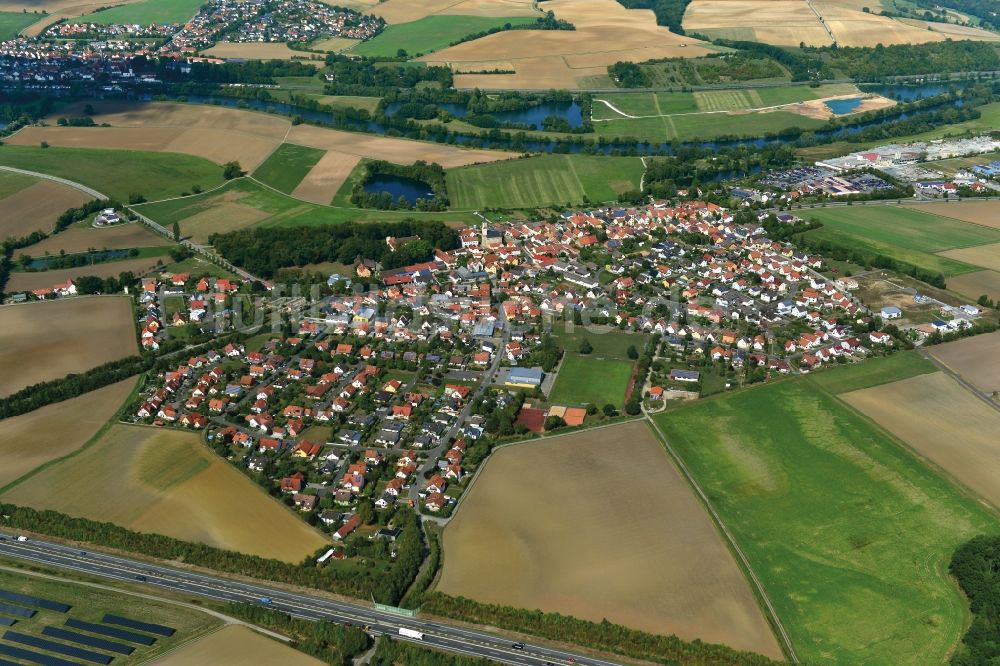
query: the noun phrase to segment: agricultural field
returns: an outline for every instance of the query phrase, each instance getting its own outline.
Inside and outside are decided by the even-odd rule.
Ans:
[[[696,57],[710,53],[714,48],[695,39],[675,34],[656,24],[652,10],[626,9],[614,0],[548,0],[543,8],[576,25],[575,31],[540,31],[522,30],[495,34],[447,48],[419,59],[424,62],[450,66],[457,72],[474,72],[498,69],[514,69],[514,74],[456,74],[455,86],[459,88],[528,89],[580,89],[593,80],[608,82],[606,67],[619,61],[640,62],[656,58],[687,56]]]
[[[287,194],[291,193],[299,185],[302,180],[325,155],[324,151],[288,143],[280,145],[255,171],[253,175],[256,180]]]
[[[235,551],[296,563],[322,547],[327,540],[238,471],[202,445],[200,433],[138,426],[116,425],[96,443],[74,457],[51,466],[2,494],[2,500],[39,509],[51,509],[75,516],[110,522],[135,530],[155,533]]]
[[[949,278],[947,284],[948,288],[970,300],[974,301],[984,294],[995,301],[1000,300],[1000,272],[989,270],[982,270]]]
[[[319,103],[336,107],[346,107],[364,109],[370,112],[375,111],[381,98],[377,97],[363,96],[329,95],[316,97]]]
[[[112,588],[67,577],[61,571],[57,575],[6,569],[0,571],[0,588],[68,605],[70,609],[66,613],[41,609],[32,618],[19,620],[12,630],[38,636],[46,626],[79,631],[71,627],[64,627],[64,622],[71,620],[100,624],[108,613],[139,621],[168,626],[176,631],[172,636],[155,636],[155,642],[149,646],[133,645],[137,649],[129,656],[111,654],[115,666],[129,666],[146,662],[159,656],[172,653],[185,643],[217,629],[223,622],[216,616],[187,604],[183,605],[145,593]]]
[[[1000,390],[1000,332],[994,332],[930,347],[926,349],[934,358],[983,392],[989,394]]]
[[[0,308],[0,365],[4,370],[0,375],[0,398],[9,395],[25,387],[44,381],[61,378],[70,373],[83,372],[99,365],[137,353],[136,331],[129,299],[117,296],[77,298],[9,306]]]
[[[1000,243],[989,243],[968,247],[952,249],[936,253],[941,257],[1000,272]]]
[[[202,158],[178,154],[143,152],[135,150],[107,150],[52,147],[43,149],[35,145],[8,145],[0,146],[0,164],[45,173],[81,183],[107,196],[124,201],[133,193],[140,193],[150,200],[175,197],[197,184],[206,190],[223,182],[222,168]],[[57,214],[65,210],[69,205],[62,207]]]
[[[351,5],[364,12],[369,12],[382,17],[391,25],[413,22],[429,16],[448,15],[457,15],[467,17],[519,17],[528,16],[539,17],[541,13],[530,0],[453,0],[426,0],[416,3],[405,0],[385,0],[381,2],[374,0],[352,0]]]
[[[733,136],[757,136],[781,131],[789,128],[816,129],[823,125],[824,121],[788,111],[776,111],[717,113],[694,113],[633,118],[622,118],[599,122],[594,124],[596,136],[605,138],[632,137],[652,142],[663,142],[675,140],[707,140],[715,138]]]
[[[158,666],[199,666],[204,664],[231,665],[250,663],[267,664],[281,664],[285,666],[320,666],[324,663],[277,640],[263,635],[246,626],[231,624],[194,642],[187,644],[152,663]]]
[[[923,358],[916,351],[903,351],[889,356],[867,361],[863,363],[834,367],[812,375],[809,381],[832,394],[841,394],[904,380],[924,374],[935,372],[937,368],[930,362]]]
[[[447,174],[447,185],[452,208],[459,209],[509,208],[592,202],[614,201],[619,193],[631,190],[638,190],[644,169],[641,159],[633,157],[606,157],[571,155],[543,155],[519,160],[472,166],[449,170]]]
[[[6,40],[13,39],[25,28],[38,20],[39,16],[35,14],[29,13],[8,12],[0,11],[0,40]]]
[[[140,223],[127,224],[104,228],[91,227],[87,221],[87,226],[73,226],[40,242],[22,249],[18,253],[26,253],[36,257],[47,254],[56,255],[63,251],[69,254],[86,251],[90,249],[102,250],[107,249],[124,249],[146,247],[161,247],[173,245],[171,241],[155,233]]]
[[[331,203],[338,191],[353,185],[352,174],[361,177],[356,168],[363,161],[360,156],[331,151],[324,155],[299,183],[291,194],[296,198],[323,205]],[[349,201],[345,199],[344,204],[349,206]],[[347,196],[349,200],[349,191]]]
[[[308,52],[291,49],[285,42],[234,42],[220,41],[210,48],[203,51],[202,55],[219,58],[240,58],[266,60],[306,60],[322,56],[322,54],[312,54]],[[319,67],[322,63],[317,61],[315,66]]]
[[[339,37],[331,37],[311,42],[309,46],[311,50],[327,52],[338,53],[348,50],[361,43],[361,40]]]
[[[1000,429],[1000,413],[945,373],[936,372],[872,388],[851,392],[841,396],[845,401],[900,439],[921,455],[995,506],[1000,508],[1000,440],[995,436]]]
[[[49,405],[25,414],[0,420],[0,455],[5,461],[0,471],[0,489],[45,464],[75,452],[92,438],[112,417],[124,403],[136,384],[135,378],[125,380],[65,401]]]
[[[13,271],[5,289],[12,293],[46,288],[85,276],[90,276],[102,278],[117,277],[123,272],[130,272],[137,276],[142,275],[151,271],[164,261],[164,256],[140,256],[136,258],[125,259],[118,261],[112,261],[71,268],[32,272],[20,271]]]
[[[10,171],[0,170],[0,200],[3,200],[39,182],[38,178]]]
[[[782,654],[747,584],[708,516],[644,422],[634,422],[501,448],[493,454],[443,534],[444,564],[436,590],[485,602],[560,613],[598,622],[605,620],[645,631],[723,644],[780,658]]]
[[[202,4],[200,0],[139,0],[141,1],[100,11],[87,15],[85,20],[90,23],[106,25],[120,23],[147,25],[154,23],[170,24],[174,23],[181,24],[185,23],[195,15]]]
[[[514,25],[522,25],[534,23],[536,19],[529,17],[498,17],[443,15],[426,16],[413,22],[390,24],[373,39],[361,43],[350,50],[353,54],[370,57],[396,56],[401,49],[411,56],[427,54],[447,47],[465,37],[509,24]]]
[[[78,206],[90,200],[88,196],[73,188],[46,180],[37,180],[17,175],[18,182],[27,184],[23,188],[0,198],[0,238],[13,237],[24,237],[35,231],[51,232],[58,217],[69,208]],[[9,172],[0,172],[0,184],[6,180],[9,186],[12,182],[6,177],[16,175]]]
[[[952,203],[932,203],[919,206],[919,210],[929,213],[996,229],[1000,229],[1000,201],[985,201],[967,200],[962,202]]]
[[[801,659],[809,663],[920,664],[945,661],[965,629],[966,601],[946,575],[946,565],[955,547],[975,535],[1000,529],[996,516],[935,473],[882,430],[821,388],[816,378],[795,378],[681,407],[655,418],[668,440],[693,473],[736,538],[765,587]],[[865,374],[868,362],[837,379],[843,385],[866,383],[854,373]]]

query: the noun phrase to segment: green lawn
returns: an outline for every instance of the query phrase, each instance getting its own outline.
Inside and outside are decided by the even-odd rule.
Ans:
[[[325,154],[323,150],[286,143],[279,146],[256,170],[253,175],[258,180],[285,193],[291,193],[308,173]]]
[[[21,30],[43,18],[44,14],[17,12],[0,12],[0,40],[14,39]]]
[[[837,366],[830,369],[815,373],[811,377],[811,381],[832,393],[839,394],[885,384],[936,371],[934,364],[920,356],[916,351],[907,351],[853,365]]]
[[[359,55],[371,57],[384,56],[395,56],[401,48],[409,55],[425,54],[445,48],[464,37],[508,24],[519,25],[534,23],[537,19],[529,17],[490,17],[447,15],[432,15],[412,22],[390,25],[374,38],[355,46],[350,52]]]
[[[0,171],[0,200],[8,197],[38,182],[37,178],[7,171]]]
[[[613,328],[591,327],[592,330],[586,330],[581,326],[576,326],[574,332],[567,334],[561,322],[553,325],[552,338],[569,353],[576,353],[585,338],[594,348],[590,358],[632,361],[627,354],[629,347],[634,346],[641,355],[647,340],[648,336],[623,331]]]
[[[594,124],[597,137],[632,137],[654,142],[670,141],[675,139],[682,140],[710,139],[723,136],[763,135],[794,127],[806,129],[816,129],[824,125],[824,121],[807,117],[787,111],[768,111],[736,115],[721,113],[695,113],[649,118],[611,120]]]
[[[184,154],[118,150],[103,150],[93,149],[2,145],[0,149],[0,164],[54,175],[81,183],[111,197],[126,201],[131,193],[140,193],[149,201],[177,196],[197,185],[207,190],[223,182],[223,171],[221,167],[205,159]],[[91,131],[99,132],[101,128],[95,128]]]
[[[625,401],[625,395],[632,372],[633,362],[607,359],[597,360],[594,354],[583,356],[573,352],[568,352],[562,364],[549,399],[554,404],[580,405],[590,403],[600,408],[609,403],[621,408]]]
[[[592,202],[614,201],[620,192],[638,189],[644,168],[639,158],[572,155],[544,155],[518,160],[511,160],[451,169],[447,173],[447,185],[452,207],[456,209],[509,208],[582,203],[585,197]]]
[[[167,24],[176,23],[184,23],[193,17],[203,3],[202,0],[144,0],[131,4],[123,5],[86,15],[85,22],[105,25],[123,23],[132,23],[146,25],[153,23]]]
[[[380,97],[360,96],[321,96],[316,99],[321,103],[336,107],[346,107],[364,109],[374,113],[381,99]]]
[[[944,662],[963,631],[967,602],[945,573],[953,548],[975,535],[1000,530],[997,518],[926,467],[896,441],[821,388],[822,379],[795,378],[681,407],[655,418],[667,438],[693,473],[741,546],[770,597],[801,659],[812,664],[924,664]],[[864,386],[863,377],[850,380]]]

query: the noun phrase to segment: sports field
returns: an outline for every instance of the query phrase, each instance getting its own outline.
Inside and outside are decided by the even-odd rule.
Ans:
[[[49,405],[25,414],[0,420],[0,456],[5,461],[0,470],[0,489],[44,464],[72,453],[77,450],[99,431],[123,404],[135,385],[136,379],[129,379],[65,401]]]
[[[38,180],[17,176],[27,182],[27,186],[0,199],[0,238],[13,237],[24,237],[35,231],[51,232],[54,228],[56,219],[69,208],[79,206],[90,200],[88,196],[76,189],[46,180]],[[10,174],[1,170],[0,174]]]
[[[983,392],[988,394],[1000,390],[1000,332],[993,332],[926,348],[932,356],[964,379],[970,382]]]
[[[279,146],[254,172],[254,178],[284,193],[290,193],[299,185],[302,180],[321,159],[326,152],[317,149],[286,143]]]
[[[575,155],[544,155],[524,159],[450,169],[447,174],[448,191],[453,209],[468,209],[532,207],[557,204],[577,204],[587,200],[594,202],[614,201],[621,192],[638,189],[644,169],[640,159],[633,157],[602,157]]]
[[[267,664],[281,664],[285,666],[321,666],[323,662],[295,649],[289,645],[263,635],[244,625],[228,625],[219,630],[192,643],[187,644],[152,663],[158,666],[201,666],[207,664],[213,664],[219,666],[235,666],[248,663]]]
[[[367,57],[396,56],[398,51],[402,50],[412,57],[437,51],[465,37],[509,24],[520,25],[534,23],[536,19],[529,17],[499,17],[444,15],[439,15],[425,17],[415,21],[390,25],[374,38],[360,43],[351,49],[351,53]]]
[[[223,182],[222,168],[202,158],[179,154],[144,152],[133,150],[111,150],[53,147],[43,149],[36,145],[8,145],[0,146],[0,164],[45,173],[81,183],[111,197],[124,201],[133,193],[140,193],[150,200],[175,197],[197,185],[206,190]]]
[[[130,299],[119,296],[99,296],[30,303],[0,308],[0,391],[1,398],[35,383],[60,378],[70,373],[82,372],[107,362],[138,353]]]
[[[154,23],[163,24],[184,23],[193,17],[197,12],[202,3],[200,0],[143,0],[133,3],[100,11],[86,16],[86,22],[105,25],[121,23],[147,25]]]
[[[619,408],[624,405],[626,392],[634,363],[607,359],[599,360],[567,351],[567,356],[563,361],[549,399],[553,403],[572,405],[594,404],[598,409],[609,403]]]
[[[4,12],[0,10],[0,40],[6,40],[13,39],[22,30],[42,17],[32,13]]]
[[[966,601],[944,572],[955,547],[975,535],[997,531],[1000,526],[995,516],[928,468],[892,438],[808,378],[795,378],[678,408],[656,418],[665,435],[693,473],[740,544],[763,583],[802,660],[809,663],[921,664],[945,662],[965,629]]]
[[[879,424],[950,475],[994,505],[1000,508],[1000,440],[995,436],[1000,429],[1000,412],[989,406],[945,373],[938,372],[845,394],[843,399]]]
[[[297,563],[324,545],[325,539],[285,507],[267,495],[261,488],[203,446],[198,433],[138,426],[115,425],[100,441],[73,457],[52,466],[14,487],[2,496],[3,500],[40,509],[51,509],[71,515],[110,522],[139,531],[152,532],[222,548]]]
[[[675,634],[686,640],[698,639],[781,658],[781,653],[743,577],[705,511],[643,422],[635,422],[501,448],[493,454],[443,534],[444,562],[437,590],[486,602],[556,612],[598,622],[605,620],[653,633]]]

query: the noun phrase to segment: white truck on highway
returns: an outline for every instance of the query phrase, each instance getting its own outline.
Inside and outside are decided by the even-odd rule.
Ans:
[[[418,631],[406,628],[400,628],[399,631],[400,636],[416,640],[423,640],[424,634]]]

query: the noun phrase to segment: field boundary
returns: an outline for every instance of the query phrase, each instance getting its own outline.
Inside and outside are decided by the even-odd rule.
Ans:
[[[761,603],[766,616],[780,641],[782,649],[793,663],[800,662],[790,638],[765,589],[736,540],[711,503],[707,495],[683,461],[677,454],[655,421],[644,412],[642,419],[646,420],[664,449],[698,496],[732,551],[738,557],[738,563],[752,583],[755,595]]]

